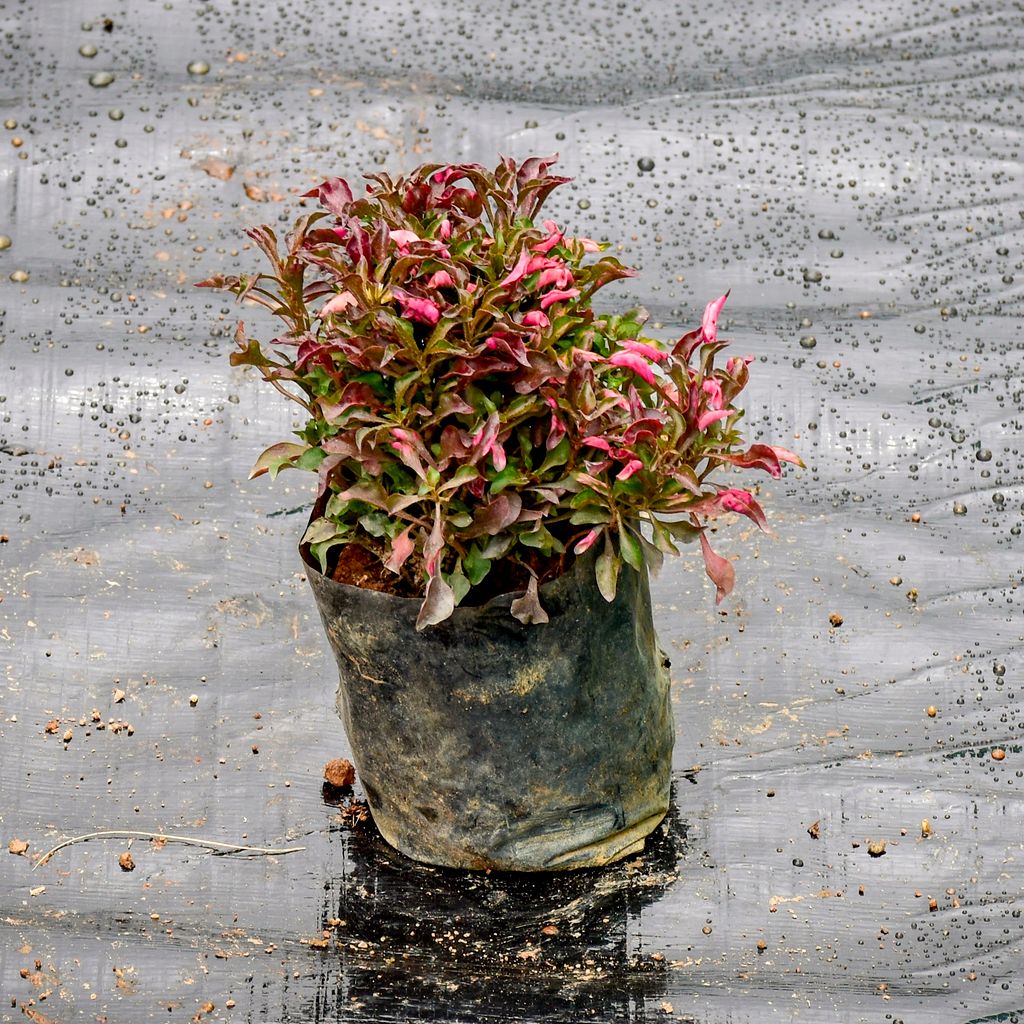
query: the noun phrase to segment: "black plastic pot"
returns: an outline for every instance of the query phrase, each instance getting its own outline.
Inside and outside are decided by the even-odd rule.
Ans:
[[[581,557],[565,575],[542,586],[539,593],[550,622],[525,626],[510,615],[511,593],[479,607],[458,607],[451,618],[418,634],[414,626],[420,602],[335,582],[321,574],[304,551],[303,560],[340,673],[337,704],[375,823],[387,842],[417,861],[457,868],[538,871],[600,866],[637,852],[668,809],[673,731],[667,662],[655,639],[647,578],[624,566],[615,601],[607,603],[597,589],[591,556]]]

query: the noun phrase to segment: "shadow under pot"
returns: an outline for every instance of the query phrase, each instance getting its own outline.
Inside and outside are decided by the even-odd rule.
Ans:
[[[647,576],[623,565],[615,600],[606,603],[597,587],[592,551],[576,560],[565,574],[540,586],[540,598],[550,622],[524,626],[509,613],[514,594],[501,595],[478,607],[457,607],[450,619],[419,632],[414,627],[421,601],[336,582],[320,572],[307,550],[299,549],[340,674],[337,704],[375,823],[388,843],[416,861],[453,868],[525,871],[549,871],[601,866],[639,852],[668,809],[673,739],[667,660],[656,642]]]

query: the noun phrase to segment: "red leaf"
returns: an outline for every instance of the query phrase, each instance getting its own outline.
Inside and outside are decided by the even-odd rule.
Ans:
[[[326,180],[315,188],[303,194],[303,198],[317,198],[323,207],[340,217],[347,216],[349,206],[353,201],[353,193],[345,180],[338,177],[334,177]]]
[[[716,586],[716,604],[720,603],[733,589],[735,582],[735,571],[732,565],[728,560],[714,552],[706,538],[705,534],[701,532],[700,539],[707,575]]]
[[[737,454],[717,453],[709,453],[708,457],[717,459],[744,468],[756,468],[766,471],[774,478],[778,478],[781,474],[781,461],[791,462],[803,468],[804,464],[799,456],[785,448],[761,444],[754,444],[745,452]]]
[[[516,522],[522,509],[522,497],[516,493],[503,493],[477,512],[472,525],[463,531],[462,535],[467,538],[485,535],[494,536]]]

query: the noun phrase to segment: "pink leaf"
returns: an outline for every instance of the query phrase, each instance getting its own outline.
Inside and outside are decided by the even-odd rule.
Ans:
[[[688,512],[704,515],[716,515],[725,512],[736,512],[749,518],[763,531],[768,532],[767,520],[762,508],[749,491],[735,488],[727,488],[715,495],[690,504],[687,508]]]
[[[395,289],[394,294],[401,307],[402,316],[410,320],[424,323],[430,326],[436,325],[440,317],[440,307],[432,300],[415,296],[409,293]]]
[[[596,541],[600,536],[602,532],[602,528],[594,528],[589,531],[575,546],[573,550],[576,555],[580,555],[589,549]]]
[[[711,410],[721,410],[723,407],[723,397],[720,382],[712,378],[708,378],[703,381],[702,385],[702,389],[709,397],[708,404]]]
[[[539,310],[532,310],[523,315],[521,322],[522,326],[546,328],[550,326],[550,321],[547,315]]]
[[[549,233],[545,239],[533,246],[533,252],[541,254],[545,254],[552,248],[560,243],[563,239],[563,233],[559,231],[555,222],[551,220],[545,220],[542,225]]]
[[[611,365],[630,369],[648,383],[653,385],[655,381],[655,376],[648,362],[641,356],[633,352],[620,350],[609,357],[608,362]]]
[[[623,348],[656,362],[662,362],[668,358],[668,353],[663,351],[648,344],[632,339],[627,339],[621,342]]]
[[[617,480],[627,480],[639,470],[643,468],[643,462],[638,459],[630,459],[616,477]]]
[[[454,287],[454,282],[448,271],[440,270],[433,273],[427,282],[427,286],[432,289],[444,287]]]
[[[528,250],[524,248],[521,253],[513,269],[503,280],[499,282],[499,287],[508,287],[521,281],[525,275],[530,256]]]
[[[357,304],[357,300],[353,294],[347,290],[337,294],[327,301],[321,309],[319,315],[320,319],[324,319],[327,315],[341,312],[348,308]]]
[[[720,603],[733,589],[735,582],[735,571],[731,563],[726,559],[714,552],[706,538],[705,534],[701,531],[700,540],[707,574],[716,587],[716,604]]]
[[[563,265],[548,268],[542,271],[538,280],[537,288],[542,289],[554,285],[561,289],[563,289],[572,284],[573,278],[571,271]]]
[[[439,502],[435,506],[434,524],[424,546],[424,557],[426,569],[429,575],[434,576],[439,572],[439,559],[444,547],[442,510]]]
[[[410,244],[420,241],[420,237],[414,232],[410,230],[400,229],[389,231],[390,239],[397,245],[400,251],[406,252]]]
[[[580,293],[578,289],[572,288],[573,289],[562,290],[554,289],[544,294],[541,299],[540,304],[542,310],[545,310],[556,302],[563,301],[572,298],[578,297]]]
[[[384,563],[385,568],[394,573],[399,573],[401,567],[415,549],[415,543],[411,536],[413,526],[411,525],[396,536],[392,542],[391,552],[388,558]]]
[[[697,425],[699,431],[703,432],[712,424],[726,418],[730,415],[729,410],[720,409],[722,410],[709,410],[703,413],[698,419]]]
[[[703,342],[708,343],[715,343],[717,339],[717,319],[728,297],[729,291],[719,298],[708,303],[705,309],[700,330]]]

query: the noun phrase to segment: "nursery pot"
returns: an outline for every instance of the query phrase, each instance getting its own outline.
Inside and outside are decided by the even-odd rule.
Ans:
[[[414,629],[420,601],[339,583],[322,574],[303,548],[303,561],[340,673],[337,704],[373,818],[385,840],[416,861],[455,868],[542,871],[600,866],[637,852],[668,810],[673,735],[667,659],[656,644],[647,576],[624,566],[614,601],[606,602],[596,586],[593,553],[580,557],[566,573],[540,587],[540,598],[550,622],[524,626],[509,613],[514,594],[501,595],[478,607],[457,607],[450,619],[419,632]]]

